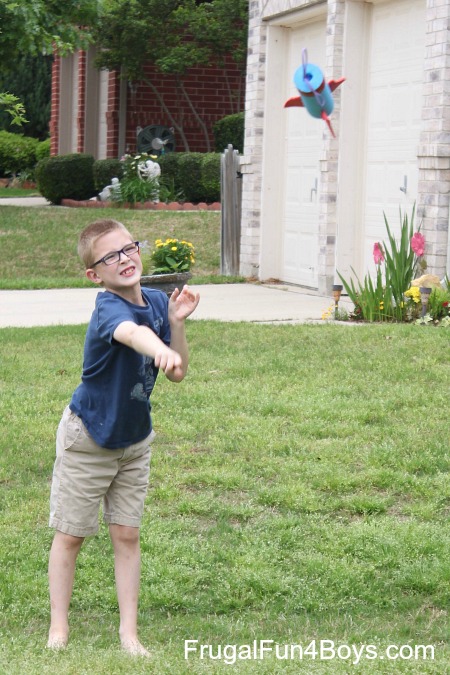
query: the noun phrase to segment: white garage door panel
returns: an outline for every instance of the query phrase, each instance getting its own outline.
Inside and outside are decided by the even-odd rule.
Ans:
[[[417,150],[419,144],[424,51],[425,47],[425,0],[399,0],[383,4],[377,4],[373,7],[368,78],[369,88],[365,201],[363,268],[373,273],[375,269],[373,261],[373,243],[387,239],[383,215],[384,211],[395,234],[399,232],[399,207],[409,213],[416,198],[418,185]],[[405,175],[407,184],[406,194],[399,189],[404,185]]]
[[[285,192],[283,202],[283,256],[282,267],[283,281],[317,288],[318,281],[317,270],[318,255],[319,189],[319,164],[322,136],[324,128],[322,122],[314,119],[302,108],[290,108],[285,110],[286,118],[285,156],[286,160],[285,166],[281,168],[285,173]],[[302,64],[302,49],[307,48],[309,61],[320,66],[324,63],[326,31],[325,21],[321,20],[304,26],[292,32],[290,36],[288,65],[286,71],[286,99],[297,94],[293,81],[294,72]]]

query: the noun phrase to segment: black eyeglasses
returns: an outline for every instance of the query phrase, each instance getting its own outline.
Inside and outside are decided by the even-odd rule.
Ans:
[[[92,268],[101,263],[103,263],[107,265],[111,265],[120,261],[120,257],[122,253],[123,254],[128,257],[129,257],[135,254],[139,251],[139,242],[137,241],[128,244],[118,251],[111,252],[97,261],[91,265],[91,269]]]

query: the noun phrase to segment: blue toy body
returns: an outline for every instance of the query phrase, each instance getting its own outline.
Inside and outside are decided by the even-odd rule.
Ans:
[[[305,48],[302,55],[302,64],[296,71],[294,75],[294,83],[300,95],[296,97],[291,98],[286,102],[284,107],[289,107],[298,106],[305,107],[309,114],[315,118],[322,119],[326,122],[333,136],[334,134],[329,117],[334,108],[334,104],[332,93],[345,79],[331,80],[327,84],[320,68],[316,65],[307,62],[307,53]]]

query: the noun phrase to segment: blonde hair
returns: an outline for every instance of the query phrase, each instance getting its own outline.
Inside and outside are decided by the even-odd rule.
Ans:
[[[96,241],[102,236],[114,230],[120,230],[129,235],[131,240],[133,239],[125,226],[118,221],[111,219],[101,219],[90,224],[80,234],[78,245],[78,254],[87,269],[91,267],[95,261],[93,258],[93,248]]]

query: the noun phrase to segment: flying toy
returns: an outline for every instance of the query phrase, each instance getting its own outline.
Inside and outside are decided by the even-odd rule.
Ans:
[[[336,80],[332,79],[327,84],[320,68],[314,64],[308,63],[307,50],[303,48],[302,53],[302,64],[296,71],[294,75],[294,83],[300,95],[288,99],[283,107],[305,107],[309,114],[316,118],[323,119],[328,126],[333,137],[335,136],[329,117],[334,107],[332,92],[345,81],[345,77]]]

